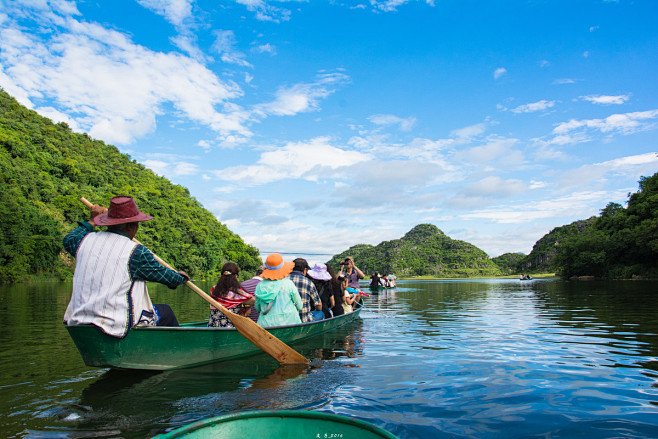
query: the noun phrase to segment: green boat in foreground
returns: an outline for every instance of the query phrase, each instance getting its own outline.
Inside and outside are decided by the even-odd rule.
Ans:
[[[180,438],[195,439],[202,439],[221,438],[225,439],[240,438],[280,439],[285,438],[337,438],[348,439],[352,438],[365,439],[393,439],[397,437],[381,428],[361,420],[332,414],[308,411],[256,411],[217,417],[193,423],[165,434],[157,435],[152,439],[176,439]]]
[[[189,367],[251,355],[262,351],[233,328],[209,328],[205,322],[183,324],[178,327],[133,327],[123,339],[109,336],[93,325],[66,326],[68,331],[87,366],[129,369],[168,370]],[[268,332],[287,344],[310,338],[353,321],[359,316],[362,306],[350,313],[324,320],[294,325],[266,328]]]

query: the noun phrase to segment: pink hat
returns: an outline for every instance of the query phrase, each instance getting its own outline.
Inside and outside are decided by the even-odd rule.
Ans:
[[[268,256],[265,262],[264,267],[265,268],[261,276],[262,278],[270,280],[278,280],[282,279],[292,272],[295,264],[292,262],[284,262],[282,257],[279,253],[275,253]]]
[[[124,196],[116,196],[111,199],[110,206],[107,213],[97,215],[93,220],[96,225],[108,226],[126,223],[147,221],[153,219],[153,217],[139,211],[132,197]]]

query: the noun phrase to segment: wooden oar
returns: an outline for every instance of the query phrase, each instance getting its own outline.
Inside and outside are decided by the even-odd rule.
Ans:
[[[309,360],[281,341],[249,318],[234,313],[230,311],[190,281],[186,281],[185,285],[225,315],[228,319],[243,336],[255,345],[278,361],[283,364],[308,364]],[[155,259],[164,266],[173,270],[173,268],[154,254]],[[79,199],[87,206],[91,208],[92,204],[83,197]],[[141,245],[137,240],[133,238],[134,242]]]

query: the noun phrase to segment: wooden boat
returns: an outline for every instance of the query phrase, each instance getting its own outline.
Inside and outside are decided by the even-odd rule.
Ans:
[[[68,331],[87,366],[129,369],[166,370],[189,367],[251,355],[263,352],[233,328],[207,328],[207,321],[202,322],[183,324],[178,327],[133,327],[123,339],[109,336],[93,325],[66,326]],[[268,332],[287,344],[303,340],[334,329],[353,321],[359,316],[362,306],[359,306],[354,312],[319,321],[292,325],[266,328]]]
[[[156,436],[152,439],[175,439],[179,438],[196,439],[223,438],[227,439],[253,437],[264,439],[273,438],[326,438],[393,439],[397,438],[393,434],[381,428],[367,422],[355,418],[319,412],[283,410],[285,411],[254,411],[222,416],[196,422],[164,434]]]

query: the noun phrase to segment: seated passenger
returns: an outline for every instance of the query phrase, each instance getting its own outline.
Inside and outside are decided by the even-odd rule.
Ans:
[[[348,288],[348,280],[345,276],[341,278],[341,289],[344,291],[343,296],[343,303],[342,305],[345,313],[353,312],[353,306],[355,302],[359,302],[361,298],[361,294],[359,290],[352,288]]]
[[[252,294],[241,288],[238,279],[239,268],[235,263],[227,262],[222,268],[220,277],[217,283],[211,290],[211,296],[231,312],[245,316],[249,314],[251,307],[255,304],[255,300]],[[235,327],[222,312],[216,309],[211,304],[210,309],[210,315],[208,323],[208,327]]]
[[[331,308],[331,312],[334,317],[339,316],[344,314],[343,301],[344,291],[341,287],[341,280],[336,274],[334,270],[331,266],[327,264],[326,267],[327,271],[331,276],[330,284],[333,295],[334,302],[334,306]]]
[[[308,275],[312,280],[319,294],[322,307],[322,311],[324,314],[325,318],[330,318],[333,316],[331,310],[335,305],[335,301],[333,293],[333,289],[331,284],[332,276],[327,270],[327,266],[321,263],[314,265],[313,269],[307,272]]]
[[[258,320],[258,324],[265,327],[299,324],[301,320],[299,314],[303,307],[301,298],[295,285],[288,276],[294,268],[294,262],[284,262],[281,254],[275,253],[268,256],[264,265],[264,272],[260,275],[263,279],[256,287],[255,296],[256,300],[255,305],[256,311],[260,313]]]
[[[296,287],[302,300],[303,307],[299,314],[300,318],[303,323],[321,320],[325,318],[322,309],[322,304],[319,294],[313,281],[307,275],[310,268],[306,259],[301,258],[297,258],[293,261],[294,265],[293,271],[288,275]]]

